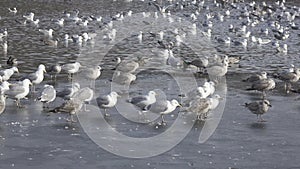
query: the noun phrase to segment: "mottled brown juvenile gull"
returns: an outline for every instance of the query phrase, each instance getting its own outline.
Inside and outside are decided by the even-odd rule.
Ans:
[[[249,103],[245,103],[245,107],[247,107],[252,113],[257,115],[257,120],[258,118],[259,122],[263,122],[266,120],[263,120],[261,116],[267,112],[270,106],[271,107],[272,107],[269,101],[264,99],[265,100],[259,101],[257,101]]]
[[[39,97],[36,99],[43,103],[43,108],[46,107],[50,106],[49,105],[49,103],[53,102],[55,100],[56,96],[56,92],[55,88],[51,85],[46,84],[41,92]]]
[[[23,106],[20,104],[20,99],[22,99],[26,97],[29,93],[30,89],[29,90],[29,85],[32,85],[31,81],[28,79],[24,79],[21,83],[11,84],[9,90],[4,93],[6,95],[10,98],[15,99],[16,99],[16,103],[18,107],[19,107]]]
[[[59,113],[57,112],[64,113],[69,113],[70,117],[71,118],[66,120],[72,122],[76,122],[78,121],[74,120],[74,117],[73,116],[81,110],[83,103],[82,101],[76,98],[71,98],[70,100],[66,100],[61,106],[54,108],[56,109],[50,110],[50,112]]]
[[[255,90],[262,91],[263,97],[264,99],[266,96],[266,91],[267,91],[271,90],[275,88],[276,84],[274,80],[270,78],[266,78],[268,79],[264,79],[254,82],[251,87],[251,88],[246,89],[249,90]]]
[[[107,95],[99,96],[96,100],[99,107],[104,109],[105,113],[105,114],[103,115],[108,116],[110,115],[106,113],[106,109],[113,107],[117,104],[117,98],[119,97],[118,93],[117,93],[113,91],[112,93],[111,91],[111,93]]]

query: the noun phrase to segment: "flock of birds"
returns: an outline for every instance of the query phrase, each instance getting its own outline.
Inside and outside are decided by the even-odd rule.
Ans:
[[[214,42],[228,46],[234,45],[246,48],[250,45],[267,45],[272,43],[277,52],[287,53],[287,44],[285,43],[290,36],[290,30],[298,30],[295,20],[299,17],[300,8],[286,5],[285,1],[279,1],[272,4],[252,2],[248,3],[232,2],[222,0],[209,3],[204,0],[169,0],[164,2],[148,1],[148,5],[156,7],[158,11],[154,13],[143,12],[141,17],[153,17],[153,21],[160,17],[168,17],[170,23],[174,22],[171,12],[177,13],[187,10],[192,13],[181,16],[193,22],[188,32],[176,28],[172,33],[172,40],[165,38],[169,32],[163,30],[156,32],[139,32],[137,38],[141,44],[148,35],[155,38],[160,48],[158,56],[164,58],[163,62],[170,67],[181,68],[189,67],[208,75],[209,79],[202,85],[182,95],[185,101],[181,103],[175,99],[170,100],[159,99],[158,94],[155,90],[151,90],[145,95],[140,95],[129,98],[127,102],[136,106],[142,112],[151,111],[161,114],[162,124],[166,124],[164,116],[173,112],[179,107],[184,111],[195,113],[198,120],[204,120],[209,117],[209,113],[217,107],[222,98],[215,91],[219,84],[219,79],[226,75],[230,64],[238,63],[239,59],[226,56],[204,56],[199,59],[187,60],[176,56],[175,52],[185,41],[186,34],[191,34],[195,36],[201,36]],[[74,115],[81,110],[83,106],[89,103],[94,97],[95,82],[101,75],[102,66],[87,67],[78,62],[61,64],[57,64],[47,67],[41,63],[35,72],[25,75],[16,82],[11,82],[10,78],[15,73],[19,73],[17,58],[10,56],[7,60],[7,64],[12,67],[1,70],[0,75],[1,84],[0,89],[0,114],[5,111],[6,98],[15,99],[17,107],[23,107],[20,100],[26,98],[31,92],[35,94],[35,86],[43,83],[45,72],[51,75],[51,79],[55,82],[58,74],[65,72],[72,83],[60,91],[56,91],[55,86],[46,83],[35,100],[42,102],[49,112],[66,112],[70,114],[68,121],[75,122]],[[75,10],[72,14],[65,12],[63,17],[57,20],[50,20],[56,25],[63,27],[68,20],[79,27],[87,27],[92,23],[99,23],[99,28],[108,32],[101,38],[109,42],[113,41],[119,32],[114,26],[114,20],[121,21],[126,17],[131,18],[133,11],[119,13],[111,17],[109,21],[104,22],[102,16],[80,16],[79,11]],[[266,92],[275,88],[276,84],[274,80],[267,76],[267,72],[261,72],[243,80],[252,85],[248,90],[262,91],[262,100],[244,104],[252,113],[256,114],[259,121],[263,122],[261,115],[267,112],[271,104],[267,99]],[[121,85],[128,85],[137,79],[135,71],[152,58],[140,57],[135,60],[128,60],[117,57],[115,74],[112,81]],[[272,75],[285,82],[285,89],[287,93],[294,90],[291,84],[297,82],[300,77],[300,70],[292,65],[289,69]],[[105,110],[105,117],[110,116],[107,109],[115,107],[122,94],[117,91],[113,91],[107,95],[102,95],[95,98],[99,107]],[[65,34],[62,42],[66,45],[73,43],[81,45],[88,42],[95,43],[96,33],[90,32],[85,32],[73,35]],[[61,41],[53,35],[56,30],[50,29],[37,29],[42,35],[42,42],[46,45],[57,47]],[[234,25],[230,24],[228,28],[223,29],[225,36],[214,36],[214,24],[224,24],[228,18],[235,18],[238,24]],[[35,18],[35,14],[32,12],[27,15],[23,15],[23,21],[16,20],[18,24],[25,24],[39,25],[40,20]],[[6,28],[0,34],[3,53],[8,54],[8,48],[7,39],[11,36]],[[74,74],[78,74],[90,82],[90,86],[81,88],[80,84],[72,81]],[[49,108],[49,104],[58,97],[63,98],[65,102],[54,108]],[[15,14],[19,13],[16,8],[9,8],[7,12]],[[213,7],[220,9],[216,12],[209,9]],[[203,28],[203,32],[197,32],[199,27]]]

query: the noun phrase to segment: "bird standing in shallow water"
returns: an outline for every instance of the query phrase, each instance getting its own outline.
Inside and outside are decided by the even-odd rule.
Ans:
[[[265,100],[259,101],[257,101],[249,103],[245,103],[245,107],[247,107],[252,113],[257,115],[257,120],[258,118],[259,122],[265,122],[265,120],[263,120],[261,116],[267,112],[270,106],[271,107],[272,107],[269,101],[264,99]]]

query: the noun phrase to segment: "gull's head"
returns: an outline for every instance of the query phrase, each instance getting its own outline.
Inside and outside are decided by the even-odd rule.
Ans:
[[[80,89],[80,84],[76,82],[77,83],[72,84],[74,85],[74,88],[79,89]]]
[[[267,77],[267,72],[263,71],[262,73],[261,71],[261,75],[263,78],[264,79],[268,78]]]
[[[263,102],[263,104],[269,106],[267,107],[272,107],[272,106],[268,100],[263,100],[262,104]]]
[[[45,65],[41,64],[40,64],[38,68],[38,70],[42,71],[46,73],[46,69]]]
[[[156,96],[158,94],[154,91],[149,91],[148,95],[151,96]]]
[[[19,73],[19,71],[17,67],[12,67],[12,70],[15,72]]]
[[[95,67],[98,69],[96,70],[101,70],[103,69],[99,66]]]
[[[178,107],[182,107],[181,104],[179,104],[177,100],[173,99],[171,102],[171,104],[177,107],[178,105]]]
[[[223,99],[222,98],[220,95],[216,94],[212,96],[214,97],[212,98],[219,100]]]
[[[26,86],[32,85],[31,81],[28,79],[24,79],[23,81],[23,85]]]

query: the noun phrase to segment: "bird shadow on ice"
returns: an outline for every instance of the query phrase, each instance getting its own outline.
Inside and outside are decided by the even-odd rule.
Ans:
[[[265,129],[267,126],[267,124],[263,122],[254,122],[249,125],[251,127],[249,128],[256,129]]]

